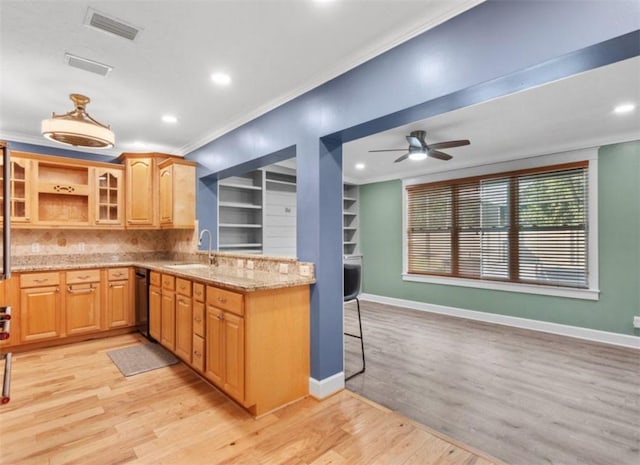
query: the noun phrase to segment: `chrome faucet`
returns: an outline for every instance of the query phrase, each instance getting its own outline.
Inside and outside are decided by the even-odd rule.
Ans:
[[[210,265],[216,265],[215,260],[213,256],[212,255],[212,235],[209,229],[203,229],[200,234],[198,246],[202,246],[203,236],[207,233],[209,237],[208,248],[208,260]]]

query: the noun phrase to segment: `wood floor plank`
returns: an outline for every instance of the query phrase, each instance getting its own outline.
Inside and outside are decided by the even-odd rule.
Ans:
[[[255,420],[245,411],[181,364],[126,378],[121,375],[106,354],[108,350],[142,343],[139,336],[130,334],[110,338],[14,355],[12,401],[0,408],[0,465],[87,465],[141,464],[196,465],[233,464],[252,465],[342,465],[395,464],[417,454],[427,441],[439,441],[458,451],[459,446],[434,437],[427,428],[346,390],[322,401],[308,398]],[[432,449],[423,451],[425,457],[441,460],[441,451]],[[489,456],[479,453],[470,455],[479,460],[492,460]],[[458,455],[453,455],[446,464],[460,464]]]
[[[488,452],[514,465],[546,464],[557,465],[635,465],[640,463],[640,354],[637,350],[612,346],[531,331],[362,301],[361,305],[367,366],[366,372],[350,380],[347,387],[357,393],[449,436]],[[345,360],[347,375],[361,365],[359,342],[347,338]],[[351,331],[357,328],[354,303],[345,306],[345,330]]]

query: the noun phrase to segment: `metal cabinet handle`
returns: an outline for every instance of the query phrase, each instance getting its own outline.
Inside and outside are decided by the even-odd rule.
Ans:
[[[216,318],[221,321],[224,320],[224,314],[221,314],[216,317]]]
[[[219,296],[218,295],[217,299],[219,302],[224,303],[228,300],[227,299],[223,297]]]
[[[118,277],[123,275],[124,273],[121,272],[117,272],[112,274],[115,276],[119,276]]]
[[[194,356],[198,357],[198,358],[202,356],[202,353],[196,350],[194,350]]]
[[[84,280],[89,278],[91,276],[87,275],[82,275],[84,276],[78,276],[78,279]]]
[[[67,287],[67,292],[71,294],[85,294],[90,293],[95,291],[95,288],[93,287],[88,288],[84,289],[79,289],[75,290],[70,286]]]
[[[42,278],[38,279],[35,279],[33,280],[37,283],[44,283],[48,281],[50,279],[46,278]]]
[[[198,323],[202,322],[202,319],[199,317],[195,317],[194,320],[197,324]]]

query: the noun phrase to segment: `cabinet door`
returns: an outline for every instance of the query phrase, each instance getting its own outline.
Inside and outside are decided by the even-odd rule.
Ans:
[[[107,289],[107,297],[106,324],[107,328],[113,328],[132,325],[134,321],[131,321],[131,286],[129,280],[121,280],[117,281],[109,281]]]
[[[175,351],[176,354],[188,363],[191,363],[192,341],[193,337],[192,326],[192,299],[181,295],[176,296],[176,328]]]
[[[161,308],[161,336],[160,340],[161,344],[172,351],[175,351],[175,329],[176,325],[175,314],[175,293],[162,289]]]
[[[160,342],[161,337],[162,294],[161,288],[156,286],[149,286],[149,329],[151,337]]]
[[[122,184],[123,180],[123,171],[114,169],[102,168],[95,168],[96,204],[95,223],[99,225],[123,226],[123,192],[124,188]]]
[[[153,226],[155,205],[153,182],[154,172],[154,159],[150,157],[148,158],[135,158],[127,160],[126,171],[126,180],[127,184],[126,195],[126,211],[127,225],[134,226]]]
[[[60,291],[58,286],[47,286],[22,289],[20,302],[21,324],[21,342],[32,342],[40,340],[56,338],[63,335],[63,327],[62,320]]]
[[[160,223],[162,224],[169,225],[173,223],[173,166],[171,165],[160,169],[159,174],[159,187],[160,209]]]
[[[65,309],[66,331],[67,335],[71,335],[97,331],[100,329],[100,300],[99,283],[88,283],[84,284],[72,284],[68,286],[65,295]]]
[[[11,221],[14,223],[29,223],[31,220],[31,191],[32,187],[31,176],[31,160],[11,156],[10,165],[10,174],[11,178],[9,182],[10,196],[10,209]],[[4,178],[2,179],[3,170],[0,169],[0,199],[2,199]],[[2,160],[0,160],[0,166],[2,166]]]
[[[205,346],[203,337],[194,334],[193,339],[192,362],[193,368],[200,372],[204,372],[204,348]]]
[[[205,307],[203,302],[193,301],[193,333],[199,336],[203,337],[205,336],[204,332],[205,322],[204,323]]]
[[[224,383],[223,390],[240,402],[244,400],[245,361],[244,346],[244,319],[229,312],[225,312],[223,321],[224,341]]]
[[[224,364],[223,325],[224,311],[212,306],[208,306],[206,318],[206,334],[205,343],[206,347],[205,364],[206,365],[205,376],[210,380],[219,386],[223,388]]]

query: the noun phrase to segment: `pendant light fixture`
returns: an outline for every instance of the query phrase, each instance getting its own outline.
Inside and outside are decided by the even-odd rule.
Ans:
[[[90,101],[88,97],[78,94],[71,94],[70,98],[75,105],[75,109],[63,115],[57,115],[53,113],[50,119],[43,120],[41,125],[42,135],[46,138],[63,144],[81,147],[100,149],[112,148],[115,143],[115,137],[109,126],[101,124],[90,116],[85,110],[86,106]]]

